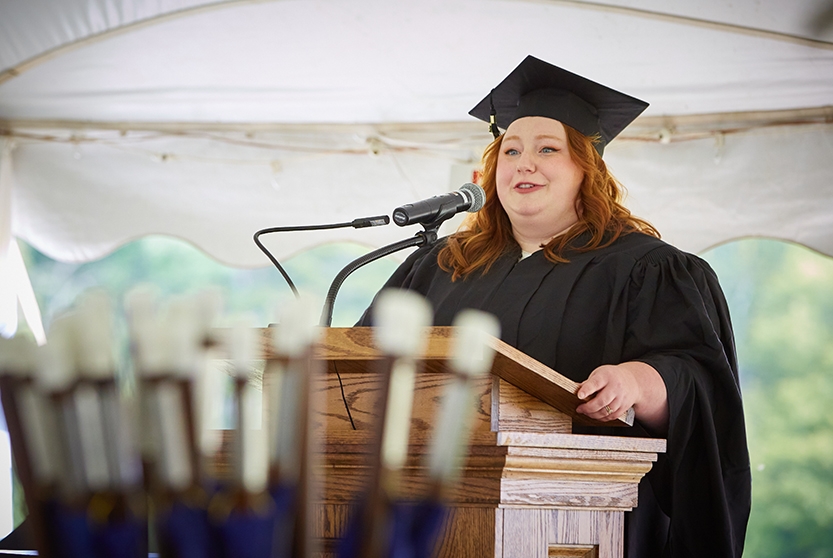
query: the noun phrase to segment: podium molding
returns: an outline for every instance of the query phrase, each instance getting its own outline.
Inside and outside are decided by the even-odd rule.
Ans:
[[[612,426],[575,413],[578,384],[495,338],[496,357],[491,376],[476,380],[477,406],[471,433],[469,451],[458,482],[446,494],[449,508],[435,556],[445,558],[575,558],[620,558],[623,554],[624,513],[637,505],[638,484],[666,447],[665,440],[622,436],[600,436],[572,434],[572,424]],[[314,530],[321,543],[322,557],[331,557],[346,529],[353,506],[369,482],[372,428],[378,417],[375,406],[379,390],[379,370],[382,356],[373,346],[372,328],[325,328],[315,354],[327,366],[318,393],[321,410],[314,419],[324,444]],[[401,474],[401,497],[418,498],[428,490],[425,459],[433,432],[433,421],[443,389],[452,376],[446,369],[454,328],[434,326],[428,333],[428,345],[416,383],[407,462]],[[267,359],[275,356],[269,353],[269,329],[263,329],[263,348]],[[625,428],[633,422],[632,410],[614,423]]]

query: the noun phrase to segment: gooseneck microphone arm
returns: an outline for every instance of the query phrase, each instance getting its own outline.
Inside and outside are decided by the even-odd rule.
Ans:
[[[351,262],[338,273],[331,284],[323,307],[320,325],[328,327],[331,325],[334,305],[338,290],[349,275],[359,268],[380,258],[409,247],[430,245],[436,242],[438,228],[445,221],[462,211],[475,212],[482,208],[485,201],[485,193],[481,187],[472,183],[466,183],[459,190],[398,207],[394,211],[394,221],[400,226],[419,224],[425,229],[412,237],[383,247],[362,256]],[[280,272],[297,298],[299,293],[290,277],[277,260],[258,239],[261,235],[274,232],[305,231],[352,227],[357,228],[386,225],[390,222],[390,218],[385,215],[358,219],[349,222],[330,224],[275,227],[259,230],[254,235],[253,240]]]
[[[341,286],[348,276],[361,267],[378,259],[409,247],[420,247],[433,244],[437,241],[437,230],[439,226],[447,217],[425,226],[425,230],[417,233],[413,237],[398,241],[368,253],[347,264],[336,276],[332,282],[326,297],[319,325],[326,327],[331,327],[335,300]]]
[[[298,290],[288,274],[278,261],[266,248],[260,241],[259,237],[264,234],[279,232],[308,231],[353,227],[354,228],[363,228],[375,226],[380,226],[389,224],[390,218],[386,215],[354,219],[350,222],[318,225],[306,225],[275,227],[262,229],[256,232],[253,237],[253,241],[274,265],[285,279],[296,298],[299,296]]]
[[[370,262],[408,247],[431,245],[437,241],[438,231],[441,224],[461,211],[475,212],[482,208],[485,201],[485,193],[479,185],[467,182],[458,191],[403,206],[395,209],[393,214],[394,222],[400,226],[419,223],[424,229],[413,237],[386,246],[364,255],[351,262],[340,271],[332,282],[325,301],[320,322],[321,326],[330,327],[336,296],[342,284],[351,273]]]

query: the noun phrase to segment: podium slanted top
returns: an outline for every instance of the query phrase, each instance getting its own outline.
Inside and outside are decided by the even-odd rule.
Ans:
[[[494,337],[493,344],[496,354],[491,373],[569,416],[577,424],[589,426],[633,426],[634,412],[632,408],[616,420],[602,422],[577,413],[575,409],[583,402],[576,395],[579,384]],[[374,345],[372,327],[354,327],[350,328],[326,328],[321,337],[321,343],[316,350],[316,357],[338,366],[338,370],[347,371],[366,368],[368,363],[383,358]],[[439,372],[446,370],[446,361],[450,358],[451,342],[454,332],[454,327],[431,327],[428,336],[428,344],[422,359],[428,371]],[[271,357],[269,344],[264,337],[264,353],[267,358]]]

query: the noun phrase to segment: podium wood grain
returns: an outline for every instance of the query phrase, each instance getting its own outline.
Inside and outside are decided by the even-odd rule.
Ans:
[[[507,558],[554,557],[616,558],[622,556],[624,513],[637,505],[637,484],[665,448],[665,440],[572,434],[572,423],[604,425],[575,413],[577,384],[495,338],[496,359],[491,376],[475,381],[476,398],[469,451],[458,482],[445,494],[449,507],[435,557]],[[324,557],[333,556],[339,538],[345,534],[353,506],[369,482],[372,427],[380,417],[376,407],[381,383],[377,369],[382,357],[374,347],[371,328],[331,328],[323,330],[316,356],[326,362],[327,372],[317,389],[320,405],[313,420],[323,439],[316,527]],[[407,461],[401,473],[398,496],[409,499],[419,498],[429,491],[425,462],[442,393],[452,376],[446,369],[453,328],[430,328],[427,348],[416,382]],[[269,347],[269,329],[262,332],[264,358],[275,358]],[[613,422],[625,428],[633,421],[632,412]]]

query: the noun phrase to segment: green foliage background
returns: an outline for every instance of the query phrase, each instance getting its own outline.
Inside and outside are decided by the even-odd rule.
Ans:
[[[747,538],[745,556],[759,558],[833,558],[833,340],[833,260],[799,246],[765,239],[746,239],[712,249],[703,255],[715,268],[729,302],[736,335],[753,473],[753,508]],[[23,245],[26,261],[46,323],[88,287],[104,286],[117,301],[136,283],[155,283],[165,295],[186,292],[207,285],[218,285],[226,294],[226,315],[251,312],[263,326],[275,320],[280,302],[291,293],[275,269],[238,270],[222,266],[185,242],[159,237],[149,237],[125,246],[100,261],[73,265],[54,261]],[[345,264],[368,250],[353,244],[327,244],[283,262],[298,287],[323,299],[333,277]],[[364,267],[345,282],[336,303],[333,325],[352,326],[398,261],[388,258]]]
[[[812,558],[833,557],[833,394],[833,259],[816,254],[805,248],[772,240],[750,239],[721,246],[703,255],[717,271],[731,309],[737,343],[753,478],[753,504],[744,556],[757,558]]]
[[[231,268],[218,263],[188,243],[166,237],[152,236],[128,244],[100,260],[82,264],[71,264],[54,261],[28,246],[21,245],[26,264],[46,325],[56,313],[68,309],[79,294],[91,287],[104,287],[116,301],[121,301],[129,290],[139,284],[152,282],[164,296],[188,292],[210,285],[220,287],[224,294],[226,317],[242,314],[252,314],[263,327],[276,319],[280,303],[292,294],[282,276],[272,267],[246,270]],[[322,302],[336,273],[349,262],[369,251],[366,247],[350,243],[330,243],[298,254],[281,263],[299,289],[313,295]],[[346,280],[336,300],[333,326],[350,326],[359,318],[377,290],[399,263],[392,257],[386,257],[360,269]]]

